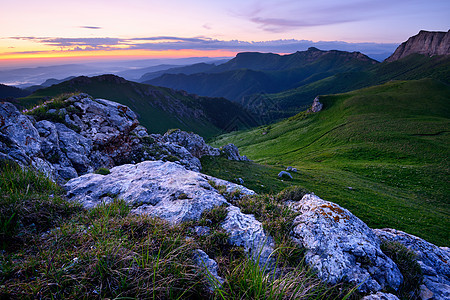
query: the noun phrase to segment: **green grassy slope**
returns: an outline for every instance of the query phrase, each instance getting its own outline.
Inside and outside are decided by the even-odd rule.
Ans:
[[[302,113],[278,123],[248,131],[224,135],[216,140],[215,145],[235,143],[245,155],[256,162],[270,165],[266,173],[255,169],[258,179],[250,178],[246,182],[258,190],[263,185],[276,177],[277,172],[284,166],[291,165],[300,169],[290,184],[299,184],[327,200],[335,202],[349,209],[372,227],[392,227],[417,235],[440,245],[449,245],[450,229],[449,183],[450,115],[450,87],[435,80],[426,79],[417,81],[397,81],[344,94],[320,97],[325,109],[317,114]],[[248,164],[243,171],[232,165],[217,167],[217,162],[211,162],[204,165],[204,171],[217,176],[242,177],[245,181],[252,172],[252,165]],[[230,168],[231,176],[225,173],[226,166]]]
[[[25,107],[33,105],[48,97],[54,97],[63,93],[78,92],[84,92],[96,98],[102,98],[118,102],[128,106],[138,114],[140,122],[152,133],[165,133],[168,129],[177,128],[187,131],[193,131],[207,138],[234,128],[230,126],[230,122],[233,118],[241,120],[237,129],[249,128],[256,125],[253,118],[240,106],[225,99],[216,99],[204,97],[196,97],[179,91],[132,82],[113,75],[103,75],[95,77],[79,77],[38,91],[27,97],[18,100],[18,104]],[[225,119],[216,113],[218,108],[229,118]]]
[[[385,62],[375,65],[369,69],[356,71],[345,71],[335,74],[330,74],[327,76],[317,76],[322,74],[317,74],[298,83],[296,88],[273,94],[256,94],[243,98],[240,102],[248,109],[264,116],[266,120],[270,121],[291,116],[302,110],[302,106],[311,104],[316,95],[323,94],[340,93],[350,91],[361,88],[385,83],[391,80],[410,80],[426,78],[432,78],[450,85],[450,56],[441,56],[427,57],[423,55],[414,54],[400,60],[392,62]]]

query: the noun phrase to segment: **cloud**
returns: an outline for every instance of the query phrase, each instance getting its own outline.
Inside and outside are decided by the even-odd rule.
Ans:
[[[102,29],[102,27],[94,26],[79,26],[79,28],[86,29]]]
[[[353,0],[343,1],[327,0],[279,1],[261,0],[247,6],[247,8],[239,12],[234,13],[235,16],[246,19],[251,22],[257,24],[263,31],[278,32],[285,32],[293,29],[304,28],[327,25],[332,25],[350,22],[356,22],[380,17],[386,14],[386,7],[390,11],[399,6],[408,4],[407,0],[400,0],[396,1],[388,0],[381,0],[377,1],[367,0]]]
[[[356,19],[346,18],[336,18],[320,19],[316,20],[312,19],[298,20],[294,20],[274,18],[269,18],[255,17],[250,19],[253,23],[260,24],[262,29],[266,31],[277,32],[284,32],[288,28],[310,27],[315,26],[328,25],[349,22],[353,21]]]
[[[228,40],[230,41],[219,40],[204,36],[194,37],[156,36],[153,37],[139,37],[126,39],[105,37],[99,38],[63,38],[59,37],[55,38],[43,37],[15,37],[12,39],[28,40],[54,47],[62,51],[83,51],[106,50],[153,50],[157,51],[190,49],[207,51],[216,50],[227,50],[233,52],[243,52],[248,51],[282,53],[291,53],[308,49],[310,47],[315,47],[324,50],[358,51],[364,53],[384,53],[393,52],[398,44],[368,43],[350,43],[339,41],[328,42],[328,41],[315,42],[307,40],[299,40],[293,39],[264,41],[258,42],[250,41]]]
[[[52,46],[64,49],[65,50],[70,50],[75,47],[87,47],[96,48],[97,50],[102,49],[108,48],[120,45],[124,40],[117,38],[108,38],[110,37],[102,38],[63,38],[59,37],[55,38],[45,37],[11,37],[11,39],[26,40],[32,41],[49,46]]]

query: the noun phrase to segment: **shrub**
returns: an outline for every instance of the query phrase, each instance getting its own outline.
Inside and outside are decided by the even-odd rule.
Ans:
[[[98,169],[93,173],[103,175],[107,175],[111,173],[109,169],[107,168],[102,167]]]
[[[292,186],[286,188],[277,194],[276,197],[279,201],[288,201],[286,200],[298,201],[302,199],[304,195],[309,193],[310,192],[301,187],[297,186]]]

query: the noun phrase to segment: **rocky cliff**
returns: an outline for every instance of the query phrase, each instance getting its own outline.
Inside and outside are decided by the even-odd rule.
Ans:
[[[132,209],[132,213],[149,215],[174,223],[179,223],[199,220],[203,212],[218,206],[225,207],[226,215],[219,227],[226,232],[228,245],[241,248],[263,268],[276,276],[278,271],[274,253],[277,246],[275,240],[265,229],[262,222],[253,215],[244,213],[236,200],[254,196],[254,192],[242,186],[200,173],[201,166],[198,158],[204,155],[222,155],[230,159],[245,160],[234,145],[228,145],[220,149],[210,147],[197,135],[176,130],[160,135],[149,134],[137,121],[135,114],[127,107],[104,99],[93,99],[83,93],[58,103],[49,103],[24,115],[9,103],[0,103],[0,160],[33,167],[64,183],[67,199],[78,202],[87,209],[110,202],[115,198],[123,199]],[[333,284],[347,282],[366,295],[365,299],[398,299],[394,294],[398,293],[407,275],[383,249],[382,243],[399,243],[414,253],[424,276],[417,296],[421,299],[448,299],[450,295],[450,252],[448,248],[440,248],[412,235],[392,229],[372,229],[349,211],[334,203],[323,200],[313,194],[306,194],[302,198],[284,199],[279,201],[283,208],[295,214],[291,227],[290,239],[304,249],[304,260],[321,280]],[[195,259],[221,284],[225,281],[218,274],[218,264],[202,250],[198,248]],[[103,174],[91,173],[94,169],[102,166],[112,168]],[[209,234],[211,227],[193,228],[199,234]]]
[[[421,30],[417,35],[410,37],[407,41],[402,43],[395,51],[392,55],[384,61],[389,62],[395,61],[414,53],[419,54],[430,56],[441,55],[450,55],[450,31],[446,32],[432,32]]]

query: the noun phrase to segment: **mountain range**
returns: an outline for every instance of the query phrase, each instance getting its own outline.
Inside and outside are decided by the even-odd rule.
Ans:
[[[149,84],[185,90],[191,93],[214,97],[224,97],[233,101],[239,101],[245,96],[257,93],[274,93],[297,87],[303,83],[319,80],[340,72],[364,70],[378,62],[358,52],[328,51],[322,51],[316,48],[309,48],[308,50],[287,55],[281,55],[269,53],[240,53],[234,58],[226,63],[219,65],[201,73],[191,74],[165,74],[157,78],[143,82]]]
[[[175,128],[196,132],[205,137],[210,137],[225,132],[247,128],[258,125],[253,116],[248,113],[238,104],[223,98],[214,98],[191,95],[183,91],[177,91],[167,88],[153,86],[129,81],[114,75],[102,75],[93,77],[80,76],[49,87],[37,90],[32,95],[12,102],[24,108],[32,106],[47,99],[66,93],[77,93],[82,92],[87,93],[96,98],[103,98],[119,102],[130,107],[138,114],[141,124],[154,133],[165,133],[168,129]]]

